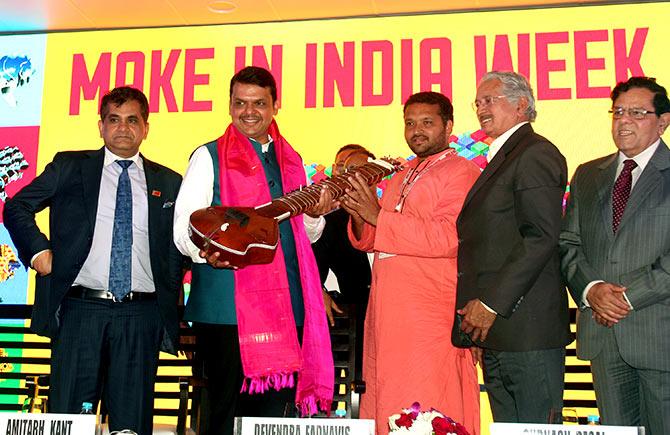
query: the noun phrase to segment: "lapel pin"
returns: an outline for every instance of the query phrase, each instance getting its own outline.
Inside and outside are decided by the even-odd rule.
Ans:
[[[161,196],[161,192],[157,190],[152,190],[151,195],[155,197],[159,197]]]

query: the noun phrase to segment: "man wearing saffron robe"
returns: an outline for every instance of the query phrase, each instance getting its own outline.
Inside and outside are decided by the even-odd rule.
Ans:
[[[273,263],[233,269],[215,254],[208,256],[191,242],[188,235],[189,216],[197,209],[217,205],[254,207],[268,202],[307,183],[302,159],[281,135],[274,119],[279,107],[275,81],[270,72],[259,67],[246,67],[233,76],[230,86],[230,113],[232,122],[221,137],[196,149],[191,157],[185,177],[184,189],[176,200],[174,238],[178,249],[193,260],[191,290],[183,318],[193,323],[196,339],[196,352],[203,362],[210,403],[209,417],[204,426],[207,435],[232,434],[235,416],[293,416],[297,404],[301,415],[311,415],[320,410],[330,410],[334,385],[334,369],[318,271],[305,226],[318,233],[323,224],[322,219],[314,221],[300,215],[280,223],[280,242]],[[321,201],[311,212],[320,213],[329,207],[330,196],[322,192]]]
[[[410,97],[404,106],[405,139],[417,157],[391,179],[380,202],[360,177],[350,177],[353,187],[342,200],[342,206],[350,213],[349,236],[353,246],[375,254],[371,292],[365,324],[363,375],[367,388],[361,399],[361,418],[375,418],[378,435],[388,433],[388,417],[417,400],[423,407],[437,409],[464,425],[471,434],[479,434],[479,392],[475,366],[470,351],[453,347],[450,339],[455,307],[457,238],[456,220],[466,195],[480,173],[477,165],[458,156],[448,145],[453,123],[453,108],[448,98],[435,92],[421,92]]]

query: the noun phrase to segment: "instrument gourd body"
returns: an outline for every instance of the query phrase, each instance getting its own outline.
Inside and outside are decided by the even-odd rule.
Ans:
[[[322,189],[326,187],[335,200],[342,197],[346,189],[351,187],[348,177],[358,173],[362,175],[369,186],[376,184],[386,176],[398,171],[401,165],[398,161],[387,159],[377,159],[350,170],[347,174],[335,176],[287,194],[269,203],[253,207],[210,206],[196,211],[190,216],[189,235],[194,244],[209,255],[215,252],[219,253],[218,261],[228,261],[230,265],[238,268],[256,264],[266,264],[272,262],[279,242],[279,223],[284,220],[301,214],[318,203]]]

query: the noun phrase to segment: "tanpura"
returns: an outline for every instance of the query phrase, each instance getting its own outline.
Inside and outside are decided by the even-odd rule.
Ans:
[[[335,176],[289,193],[268,203],[254,207],[210,206],[196,211],[190,216],[189,235],[194,244],[209,255],[218,251],[220,261],[228,261],[230,265],[239,268],[254,264],[266,264],[272,262],[279,240],[279,223],[284,220],[301,214],[319,202],[321,189],[326,188],[332,195],[334,200],[341,198],[347,188],[351,188],[348,177],[359,173],[370,186],[378,183],[386,176],[398,171],[402,165],[397,161],[390,159],[377,159],[352,169],[344,174]]]

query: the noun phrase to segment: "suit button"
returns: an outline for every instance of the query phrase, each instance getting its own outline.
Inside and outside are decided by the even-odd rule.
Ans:
[[[268,187],[273,187],[275,186],[275,182],[272,180],[270,180],[268,184],[270,186]]]
[[[462,277],[464,274],[463,272],[458,272],[457,275],[458,278]]]
[[[458,244],[463,243],[463,238],[458,238],[458,243],[460,243]]]

